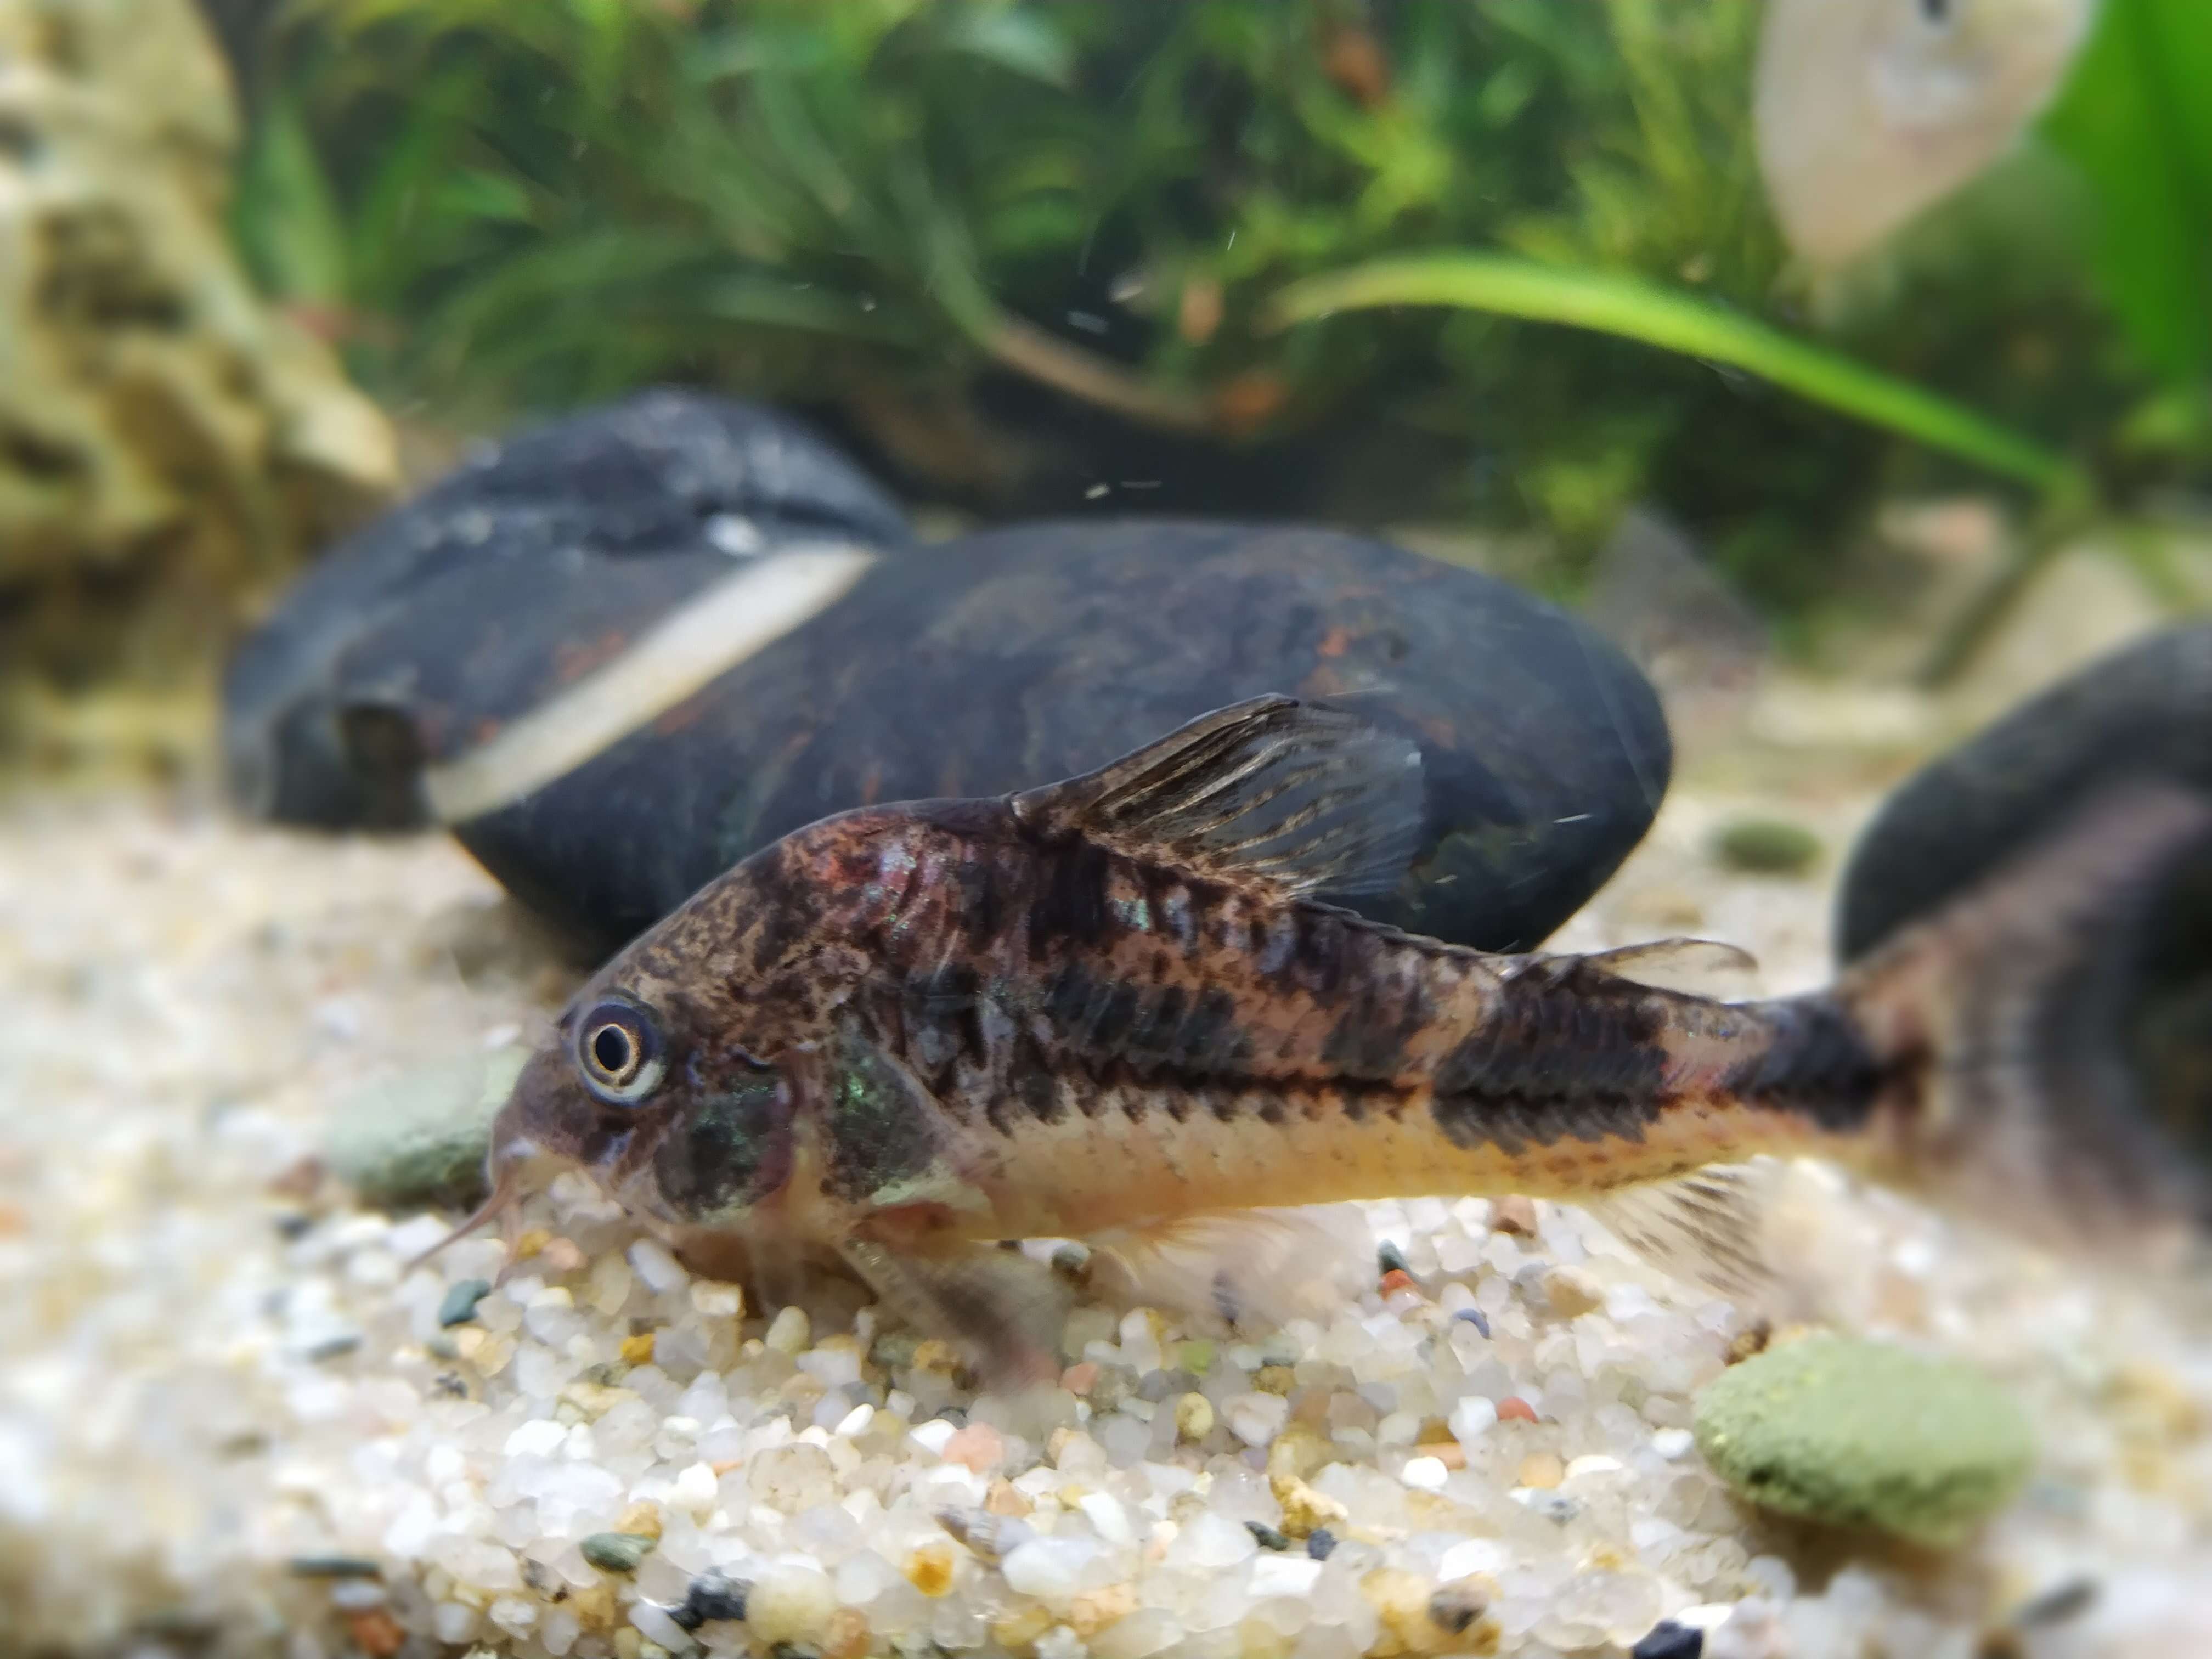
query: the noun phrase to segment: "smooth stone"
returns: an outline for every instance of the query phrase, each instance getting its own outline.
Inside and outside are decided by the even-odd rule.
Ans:
[[[755,405],[671,390],[652,390],[477,447],[458,468],[412,500],[338,542],[289,590],[275,615],[244,642],[225,675],[223,742],[228,788],[243,810],[275,821],[327,828],[421,826],[430,822],[417,787],[416,716],[429,709],[465,710],[471,720],[505,721],[525,711],[576,672],[562,645],[634,631],[750,554],[833,534],[878,547],[902,544],[909,535],[897,504],[799,420]],[[526,593],[532,624],[514,635],[517,593]]]
[[[492,1287],[489,1280],[478,1278],[458,1281],[450,1286],[441,1303],[437,1316],[440,1328],[448,1328],[472,1321],[478,1304],[489,1294]]]
[[[579,1550],[587,1564],[604,1571],[623,1574],[633,1572],[647,1554],[657,1547],[657,1540],[646,1534],[619,1532],[602,1532],[587,1534],[579,1541]]]
[[[1879,1531],[1937,1549],[1954,1547],[2014,1496],[2028,1475],[2035,1451],[2027,1419],[2010,1397],[1978,1371],[1955,1362],[1928,1358],[1894,1346],[1818,1334],[1773,1347],[1723,1372],[1698,1397],[1694,1430],[1698,1447],[1717,1474],[1742,1496],[1762,1506],[1832,1525]]]
[[[517,1046],[464,1054],[416,1070],[356,1095],[339,1106],[324,1139],[324,1158],[333,1173],[354,1188],[363,1205],[386,1210],[464,1206],[478,1202],[484,1194],[484,1164],[492,1122],[528,1054]]]
[[[1087,519],[1023,524],[917,546],[885,497],[796,423],[770,410],[659,392],[528,434],[335,548],[246,646],[226,690],[232,789],[246,810],[283,821],[331,825],[427,823],[434,795],[465,846],[525,904],[592,951],[611,951],[743,856],[837,809],[908,799],[994,796],[1088,771],[1215,708],[1267,692],[1341,697],[1422,747],[1428,800],[1422,847],[1395,890],[1355,902],[1376,920],[1492,950],[1534,947],[1582,905],[1641,838],[1668,785],[1672,747],[1656,697],[1639,670],[1589,625],[1499,580],[1368,538],[1292,524]],[[566,752],[570,727],[550,727],[546,780],[513,797],[484,783],[486,744],[736,572],[826,539],[875,560],[845,589],[677,704]],[[805,455],[799,480],[748,495],[765,462]]]

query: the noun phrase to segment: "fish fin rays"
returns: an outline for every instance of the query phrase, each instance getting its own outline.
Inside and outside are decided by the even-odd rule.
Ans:
[[[1661,990],[1695,990],[1705,980],[1717,975],[1751,975],[1759,971],[1758,957],[1741,948],[1719,941],[1688,937],[1676,937],[1614,948],[1571,958],[1615,977]]]
[[[1091,1237],[1092,1288],[1114,1300],[1211,1317],[1232,1327],[1251,1322],[1278,1326],[1292,1318],[1328,1314],[1356,1291],[1362,1273],[1372,1274],[1375,1246],[1364,1216],[1356,1205],[1340,1204],[1303,1208],[1200,1213],[1152,1228],[1116,1230]]]
[[[1271,695],[1218,710],[1092,773],[1011,797],[1011,806],[1022,823],[1048,835],[1075,835],[1127,857],[1211,879],[1294,896],[1370,894],[1396,888],[1422,842],[1426,798],[1419,750],[1412,740],[1344,710]]]
[[[1912,1066],[1922,1085],[1883,1176],[1950,1209],[2075,1256],[2092,1251],[2111,1261],[2163,1267],[2185,1258],[2212,1222],[2212,1182],[2186,1147],[2191,1119],[2168,1116],[2148,1086],[2136,1021],[2160,971],[2148,954],[2172,908],[2212,879],[2212,795],[2147,776],[2113,783],[1968,888],[1866,951],[1844,970],[1833,994],[1879,1054]]]
[[[1640,1259],[1668,1278],[1698,1285],[1774,1316],[1792,1316],[1800,1312],[1807,1289],[1790,1271],[1778,1224],[1788,1167],[1777,1160],[1764,1158],[1741,1164],[1710,1165],[1671,1180],[1622,1188],[1576,1201]]]
[[[1012,1391],[1052,1382],[1060,1373],[1060,1338],[1072,1304],[1072,1294],[1049,1267],[1022,1252],[978,1243],[933,1250],[892,1247],[863,1234],[844,1240],[839,1250],[845,1263],[894,1312],[922,1332],[951,1332],[964,1346],[987,1385]]]

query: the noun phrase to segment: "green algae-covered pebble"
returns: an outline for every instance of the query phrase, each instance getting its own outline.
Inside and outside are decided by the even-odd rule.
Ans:
[[[586,1535],[580,1541],[580,1551],[587,1564],[605,1572],[631,1573],[657,1546],[657,1540],[647,1534],[617,1532],[600,1532]]]
[[[333,1172],[352,1187],[364,1204],[387,1210],[474,1205],[484,1193],[484,1164],[492,1121],[528,1055],[526,1049],[514,1046],[485,1053],[469,1054],[412,1072],[356,1096],[339,1107],[325,1139],[325,1158]]]
[[[1711,1467],[1738,1492],[1762,1506],[1836,1525],[1871,1528],[1936,1548],[1952,1547],[2016,1494],[2029,1471],[2034,1449],[2026,1417],[2004,1391],[1970,1366],[1923,1358],[1893,1346],[1817,1334],[1782,1345],[1729,1369],[1705,1389],[1697,1402],[1696,1442]]]
[[[1822,846],[1818,837],[1803,827],[1784,821],[1764,818],[1737,819],[1722,827],[1712,838],[1713,856],[1726,868],[1746,873],[1784,876],[1802,875],[1810,870],[1821,857]]]

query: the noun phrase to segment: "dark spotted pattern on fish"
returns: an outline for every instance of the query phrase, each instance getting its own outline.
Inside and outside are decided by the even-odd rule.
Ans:
[[[1760,1155],[1825,1154],[2008,1210],[2022,1190],[2094,1203],[2116,1231],[2160,1191],[2149,1139],[2100,1120],[2090,1071],[2045,1052],[2087,1047],[2056,1019],[2096,958],[2075,945],[2148,871],[2212,831],[2212,802],[2131,796],[1991,890],[1886,947],[1823,995],[1732,1004],[1641,985],[1621,970],[1665,945],[1595,957],[1482,955],[1381,927],[1316,897],[1401,870],[1421,797],[1415,752],[1340,714],[1265,698],[1212,716],[1085,778],[1004,799],[876,807],[822,821],[738,866],[600,972],[577,1006],[610,996],[651,1028],[665,1073],[641,1093],[593,1073],[570,1022],[526,1064],[495,1133],[494,1203],[511,1200],[522,1163],[541,1153],[581,1163],[644,1213],[770,1249],[832,1254],[905,1315],[946,1325],[980,1345],[998,1376],[1037,1382],[1057,1374],[1042,1297],[993,1241],[1155,1232],[1232,1212],[1350,1199],[1513,1192],[1614,1206],[1626,1237],[1664,1255],[1679,1243],[1739,1285],[1754,1264],[1757,1185],[1715,1172]]]
[[[1844,1133],[1862,1127],[1887,1082],[1883,1067],[1863,1033],[1830,996],[1817,994],[1771,1004],[1765,1012],[1772,1036],[1769,1043],[1723,1075],[1721,1088],[1760,1107],[1804,1113],[1828,1130]]]
[[[856,1021],[848,1021],[828,1048],[825,1089],[828,1165],[822,1189],[831,1196],[849,1200],[866,1197],[919,1176],[930,1170],[938,1152],[932,1099],[909,1072],[864,1033]]]
[[[1575,964],[1556,972],[1545,963],[1508,981],[1498,1015],[1455,1045],[1436,1072],[1433,1109],[1439,1129],[1458,1146],[1491,1141],[1513,1150],[1570,1135],[1590,1142],[1612,1133],[1637,1140],[1667,1102],[1669,1059],[1660,1010],[1650,992]]]
[[[789,1116],[776,1077],[763,1074],[739,1088],[703,1099],[679,1131],[663,1139],[653,1165],[661,1194],[673,1214],[687,1221],[706,1221],[729,1207],[745,1204],[778,1188],[790,1176],[787,1139],[774,1133]]]

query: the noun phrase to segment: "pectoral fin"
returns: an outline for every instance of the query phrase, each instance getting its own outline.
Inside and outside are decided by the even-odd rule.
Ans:
[[[1770,1219],[1780,1179],[1780,1165],[1765,1162],[1711,1165],[1677,1179],[1619,1188],[1582,1202],[1584,1208],[1645,1261],[1666,1275],[1702,1285],[1724,1297],[1771,1310],[1785,1298],[1785,1285],[1776,1264]]]
[[[1072,1300],[1066,1288],[1048,1267],[1019,1252],[989,1244],[950,1243],[919,1248],[862,1234],[846,1239],[840,1250],[846,1262],[892,1310],[922,1331],[947,1335],[963,1346],[988,1385],[1008,1391],[1054,1380],[1060,1373],[1059,1340]]]

